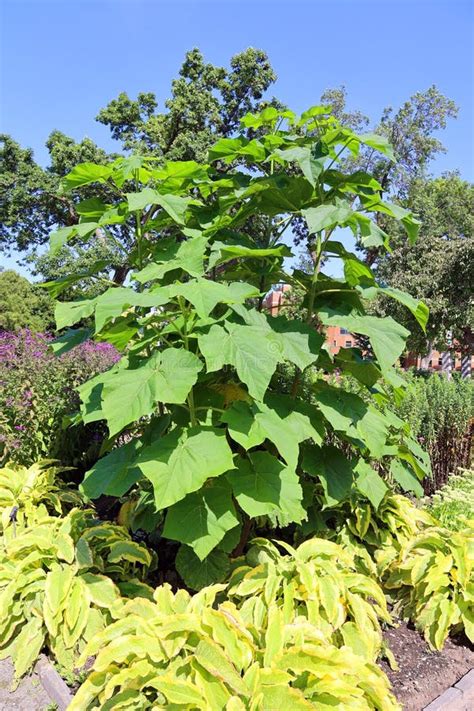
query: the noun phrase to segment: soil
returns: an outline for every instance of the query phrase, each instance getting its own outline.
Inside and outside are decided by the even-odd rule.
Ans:
[[[392,671],[386,662],[381,663],[383,670],[387,673],[396,696],[405,711],[420,711],[427,705],[456,682],[474,667],[474,648],[466,638],[448,639],[442,651],[432,652],[421,635],[410,625],[400,620],[398,627],[385,630],[384,636],[399,666],[399,671]]]
[[[45,711],[51,707],[51,700],[42,686],[37,675],[33,673],[32,675],[24,677],[15,691],[10,691],[13,675],[13,667],[10,659],[0,660],[0,711]]]

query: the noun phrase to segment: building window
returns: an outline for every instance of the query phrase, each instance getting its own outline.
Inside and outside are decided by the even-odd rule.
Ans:
[[[340,333],[341,335],[345,335],[349,333],[347,329],[343,328],[340,328]]]
[[[348,348],[352,347],[352,341],[350,340],[346,340],[345,343],[345,347]]]

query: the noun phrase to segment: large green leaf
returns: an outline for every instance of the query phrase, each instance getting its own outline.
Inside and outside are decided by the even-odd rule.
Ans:
[[[422,329],[426,332],[426,328],[429,316],[429,310],[427,306],[423,301],[416,299],[406,292],[393,287],[385,286],[387,287],[375,287],[372,289],[364,289],[362,292],[364,298],[370,298],[379,294],[392,298],[407,307],[416,319]]]
[[[212,326],[208,334],[201,335],[198,340],[200,349],[205,359],[208,373],[219,370],[226,364],[233,365],[236,369],[240,379],[246,384],[251,395],[258,400],[262,400],[277,365],[281,357],[279,352],[275,352],[275,347],[259,327],[228,323],[226,329],[217,325]]]
[[[335,325],[346,328],[351,332],[368,336],[379,365],[383,373],[389,370],[404,350],[406,340],[409,334],[408,330],[398,323],[392,317],[380,318],[368,315],[346,314],[327,307],[323,307],[317,312],[324,325]]]
[[[207,238],[201,235],[197,235],[181,242],[177,242],[174,238],[164,238],[159,241],[154,251],[153,260],[142,269],[134,274],[134,277],[138,282],[143,283],[157,279],[161,279],[169,272],[176,269],[181,269],[193,276],[197,277],[204,274],[204,257],[207,245]]]
[[[137,367],[120,370],[114,377],[105,384],[102,393],[102,409],[108,424],[110,436],[120,432],[126,425],[152,413],[158,402],[183,404],[190,390],[195,383],[199,372],[202,368],[202,363],[199,358],[190,352],[183,349],[168,348],[160,352],[156,352]]]
[[[230,570],[230,563],[228,555],[222,550],[216,549],[212,550],[208,556],[202,561],[188,545],[181,545],[175,560],[176,570],[182,578],[184,582],[190,589],[198,591],[209,585],[222,582],[227,576]]]
[[[301,146],[292,148],[278,149],[270,156],[270,159],[275,159],[283,163],[287,163],[292,162],[297,163],[306,179],[315,187],[318,178],[324,169],[325,157],[315,158],[310,147],[306,146]]]
[[[268,324],[273,332],[279,335],[277,337],[274,333],[269,336],[274,343],[278,346],[281,352],[281,360],[286,360],[291,362],[302,370],[315,362],[324,341],[324,336],[316,331],[315,329],[302,322],[292,321],[283,316],[276,316],[268,319]]]
[[[265,438],[265,434],[261,429],[258,424],[255,417],[255,407],[251,407],[247,402],[240,400],[233,403],[229,408],[225,410],[220,420],[228,425],[228,431],[232,439],[239,444],[245,449],[248,450],[262,443]]]
[[[380,475],[371,467],[369,463],[362,459],[360,459],[354,469],[355,479],[356,486],[363,495],[367,497],[371,504],[377,509],[389,489]]]
[[[293,256],[291,250],[285,245],[280,245],[269,248],[256,248],[239,245],[227,244],[223,242],[214,242],[212,246],[212,252],[210,262],[210,266],[223,263],[237,258],[252,259],[261,259],[277,257],[289,257]]]
[[[301,399],[295,398],[289,395],[284,395],[273,393],[268,393],[265,399],[266,404],[277,412],[280,417],[285,419],[291,415],[292,426],[296,427],[298,431],[299,442],[307,439],[311,439],[317,444],[321,444],[326,435],[325,419],[322,415],[320,410],[313,404]]]
[[[387,247],[389,239],[387,234],[376,223],[365,214],[355,211],[352,217],[348,224],[352,228],[354,233],[359,236],[360,241],[365,248],[374,247]]]
[[[403,491],[410,491],[419,496],[423,496],[423,489],[420,483],[410,467],[403,461],[396,459],[392,459],[390,467],[390,476],[399,484]]]
[[[104,494],[117,497],[123,496],[140,477],[142,472],[134,465],[141,445],[139,440],[135,439],[119,447],[97,461],[91,469],[87,471],[80,487],[85,496],[90,499],[95,499]]]
[[[249,140],[241,136],[236,138],[223,138],[216,142],[209,150],[209,161],[220,159],[226,162],[230,162],[239,157],[248,157],[258,161],[264,160],[266,156],[265,150],[262,144],[257,139]]]
[[[353,486],[354,476],[352,465],[350,461],[346,458],[338,448],[326,445],[322,447],[313,446],[305,449],[302,464],[303,470],[312,476],[318,477],[322,484],[324,491],[327,505],[329,506],[337,504],[348,497]]]
[[[178,160],[176,161],[168,161],[166,162],[153,172],[154,178],[165,181],[174,181],[179,180],[181,185],[182,179],[192,179],[205,180],[208,176],[208,167],[192,160]]]
[[[86,341],[91,337],[92,331],[89,329],[82,328],[84,329],[70,329],[64,334],[56,339],[51,343],[51,347],[56,356],[62,355],[78,345]]]
[[[215,307],[219,303],[231,304],[236,303],[243,303],[249,298],[258,296],[259,292],[254,286],[241,282],[234,282],[227,284],[220,282],[216,282],[206,279],[194,279],[187,282],[176,285],[176,287],[171,289],[173,295],[180,295],[193,304],[198,315],[202,318],[206,318]]]
[[[236,304],[232,308],[247,325],[260,328],[262,337],[268,338],[271,343],[271,348],[281,361],[287,360],[293,363],[303,370],[316,360],[325,338],[309,325],[300,321],[291,320],[282,315],[272,317],[258,311],[254,308],[249,308]]]
[[[308,417],[298,412],[290,411],[281,416],[276,410],[261,403],[251,406],[244,402],[238,400],[223,414],[221,420],[227,423],[230,436],[243,447],[248,450],[260,444],[266,439],[274,443],[281,455],[289,466],[296,468],[299,452],[299,443],[314,436],[314,430]]]
[[[290,176],[283,173],[277,173],[270,176],[254,178],[249,186],[239,197],[243,198],[250,197],[251,199],[234,218],[235,224],[239,224],[247,219],[248,215],[258,211],[272,216],[298,211],[307,204],[313,194],[313,189],[309,182],[302,176]]]
[[[352,210],[348,207],[343,207],[332,205],[320,205],[320,206],[305,209],[301,211],[307,223],[310,234],[315,234],[323,230],[332,228],[337,225],[343,225],[352,217]]]
[[[396,204],[384,202],[378,194],[371,196],[359,196],[365,209],[370,212],[380,212],[396,219],[400,221],[403,226],[411,244],[414,244],[418,236],[421,223],[410,211]]]
[[[38,287],[46,289],[52,298],[56,298],[65,290],[83,279],[97,274],[109,268],[109,264],[108,260],[97,260],[88,268],[59,278],[51,281],[38,284]]]
[[[139,211],[150,205],[158,205],[163,208],[168,215],[177,223],[181,225],[185,223],[185,218],[186,212],[190,204],[195,204],[198,202],[192,198],[171,194],[162,194],[157,191],[150,188],[146,188],[141,191],[127,194],[128,206],[130,211]]]
[[[94,312],[97,300],[95,299],[83,299],[72,302],[57,302],[55,308],[55,317],[57,330],[60,330],[66,327],[71,326],[88,317]]]
[[[224,431],[208,427],[196,427],[187,429],[176,429],[149,446],[143,447],[136,463],[142,472],[153,484],[156,504],[158,510],[168,507],[181,500],[188,494],[200,489],[204,482],[234,468],[232,453],[226,440]]]
[[[354,254],[346,250],[342,243],[334,240],[329,240],[325,246],[325,251],[335,254],[341,258],[343,262],[344,272],[345,279],[350,286],[354,286],[361,283],[366,284],[375,284],[375,278],[370,268]]]
[[[349,392],[341,388],[334,387],[321,380],[316,383],[315,390],[317,403],[319,408],[326,419],[330,423],[334,430],[344,432],[350,432],[354,426],[364,417],[367,412],[367,406],[363,399],[354,393]]]
[[[227,477],[233,489],[234,495],[242,509],[251,517],[274,514],[283,518],[285,522],[299,522],[305,517],[305,512],[301,504],[302,498],[302,491],[297,475],[293,469],[284,465],[281,461],[267,452],[255,452],[250,454],[248,459],[238,459],[238,469],[234,472],[230,472]]]
[[[54,255],[71,239],[76,236],[85,237],[89,235],[101,226],[95,222],[84,222],[71,226],[59,228],[58,230],[50,234],[50,254]]]
[[[163,305],[169,301],[169,293],[167,288],[155,289],[152,293],[151,291],[137,292],[130,288],[122,287],[112,287],[108,289],[96,299],[95,316],[95,326],[98,333],[108,321],[119,316],[127,309],[133,306],[140,306],[146,308],[158,307]]]
[[[335,365],[342,370],[350,373],[360,382],[370,388],[381,378],[381,372],[372,359],[363,358],[360,351],[353,348],[347,349],[341,348],[334,358]]]
[[[388,434],[388,422],[384,415],[372,405],[370,403],[367,410],[362,417],[355,425],[353,436],[359,437],[366,446],[372,456],[378,459],[382,458]],[[352,433],[349,429],[349,434],[352,435]]]
[[[359,141],[383,154],[392,161],[396,160],[393,150],[392,146],[386,137],[382,135],[373,133],[367,133],[360,135],[357,137]]]
[[[66,189],[72,189],[95,182],[104,182],[111,176],[113,171],[112,166],[108,166],[91,163],[79,163],[63,178],[63,183]]]
[[[197,556],[202,560],[222,541],[226,532],[239,525],[239,520],[236,515],[234,506],[232,502],[232,491],[225,479],[219,478],[199,491],[189,494],[183,499],[172,506],[168,511],[163,532],[164,537],[179,541],[192,547]]]
[[[76,389],[81,401],[81,412],[82,420],[85,424],[105,419],[105,416],[102,410],[102,393],[106,382],[111,381],[119,370],[126,367],[128,363],[128,359],[124,358],[117,364],[107,371],[98,374]]]

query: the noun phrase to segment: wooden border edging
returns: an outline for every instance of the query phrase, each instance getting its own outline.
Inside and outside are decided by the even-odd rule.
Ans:
[[[45,655],[41,654],[39,659],[36,665],[35,670],[43,687],[53,702],[57,704],[59,711],[66,711],[73,697],[68,687],[62,678]]]
[[[458,682],[444,692],[433,701],[429,705],[425,707],[423,711],[472,711],[474,708],[474,669],[466,673]]]

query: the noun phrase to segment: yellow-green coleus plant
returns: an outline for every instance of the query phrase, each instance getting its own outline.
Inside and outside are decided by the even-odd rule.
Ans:
[[[156,589],[153,600],[130,600],[118,610],[118,619],[96,635],[84,648],[81,663],[91,656],[95,657],[93,669],[73,699],[68,711],[88,711],[113,708],[126,710],[173,709],[212,711],[274,711],[278,709],[306,710],[323,708],[388,711],[400,708],[391,693],[388,681],[381,669],[346,647],[339,649],[321,638],[320,632],[307,622],[285,623],[276,603],[271,608],[272,623],[264,635],[243,617],[238,609],[229,601],[215,607],[215,597],[226,588],[223,584],[205,588],[192,597],[182,589],[174,595],[167,584]]]
[[[61,482],[57,475],[64,471],[63,467],[57,466],[57,461],[45,460],[33,464],[29,467],[13,464],[8,464],[0,470],[0,532],[14,523],[21,527],[48,513],[61,515],[67,510],[82,503],[82,498],[78,491],[69,488]]]
[[[5,530],[0,545],[0,658],[12,657],[16,679],[29,670],[43,647],[47,648],[65,672],[70,673],[77,665],[77,658],[86,641],[113,620],[115,607],[120,604],[121,596],[150,595],[152,590],[140,580],[155,560],[145,546],[131,540],[125,529],[112,524],[96,522],[93,512],[74,509],[64,518],[43,516],[32,525],[15,531],[12,526]]]
[[[246,623],[252,624],[261,636],[260,643],[264,647],[267,631],[274,625],[306,624],[317,630],[320,638],[338,646],[347,645],[357,654],[373,662],[384,652],[394,661],[383,640],[380,622],[390,623],[391,619],[382,589],[374,579],[357,571],[352,555],[341,546],[322,538],[314,538],[303,543],[296,549],[283,542],[277,543],[289,553],[283,556],[274,544],[264,539],[255,540],[247,555],[248,564],[237,567],[230,577],[227,592],[229,599],[235,604]]]
[[[430,646],[435,649],[441,649],[449,634],[464,631],[469,640],[474,644],[474,526],[455,533],[441,527],[428,528],[403,546],[398,556],[390,565],[384,586],[397,602],[396,607],[404,617],[410,618],[423,633]]]
[[[105,291],[92,299],[57,303],[58,350],[63,352],[87,338],[111,342],[123,353],[120,361],[79,388],[82,422],[105,421],[109,430],[109,449],[86,475],[81,489],[92,500],[104,494],[121,498],[144,478],[151,484],[160,535],[182,545],[175,564],[188,585],[196,587],[225,578],[229,571],[228,551],[244,546],[255,519],[266,515],[279,526],[302,523],[308,515],[302,484],[322,483],[326,506],[345,500],[354,489],[374,490],[384,482],[370,462],[376,459],[403,486],[413,486],[429,466],[417,443],[390,417],[354,393],[315,378],[315,401],[309,404],[301,391],[301,372],[311,368],[354,373],[371,398],[375,383],[382,392],[384,379],[397,389],[404,383],[393,367],[403,350],[408,331],[392,319],[371,315],[369,303],[378,293],[401,301],[425,329],[428,313],[426,306],[401,291],[377,284],[372,269],[333,237],[337,227],[349,227],[363,248],[389,249],[389,238],[376,222],[379,212],[401,221],[409,240],[415,240],[419,224],[410,212],[384,199],[382,185],[365,171],[349,171],[344,156],[374,150],[394,161],[393,150],[382,135],[358,135],[340,124],[327,105],[297,115],[271,107],[243,119],[239,135],[221,140],[209,151],[208,163],[162,161],[139,156],[122,157],[106,165],[77,164],[63,182],[65,192],[87,185],[92,197],[76,204],[79,223],[59,229],[50,237],[53,252],[71,240],[103,239],[121,250],[121,283],[104,280],[104,264],[93,265],[88,275],[105,285]],[[263,308],[264,295],[275,283],[284,283],[305,293],[302,319],[268,315]],[[292,255],[283,237],[295,224],[306,226],[313,258],[312,273],[285,269],[284,258]],[[316,326],[339,326],[369,339],[371,357],[356,349],[343,349],[334,360],[321,348],[325,337]],[[290,393],[282,393],[273,378],[280,363],[295,371]],[[324,273],[324,258],[331,256],[342,260],[344,275],[338,280]],[[329,432],[353,446],[356,456],[350,459],[340,450],[325,444]],[[72,274],[47,285],[55,297],[85,274]],[[93,197],[94,184],[108,185],[109,203]],[[116,244],[116,225],[127,227],[127,246]],[[218,389],[223,384],[241,393],[234,400]],[[92,328],[74,328],[86,318]]]

